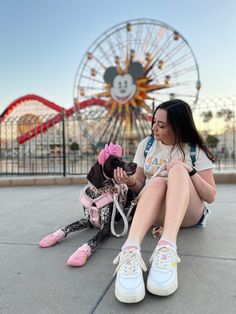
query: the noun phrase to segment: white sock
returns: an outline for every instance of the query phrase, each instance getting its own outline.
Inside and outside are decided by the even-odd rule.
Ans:
[[[161,244],[162,241],[167,244],[171,245],[176,251],[177,249],[176,243],[173,242],[165,238],[161,237],[161,238],[158,242],[158,244],[162,245]]]
[[[123,251],[130,248],[135,248],[139,250],[141,249],[140,245],[139,243],[131,242],[126,241],[122,247],[122,251]]]

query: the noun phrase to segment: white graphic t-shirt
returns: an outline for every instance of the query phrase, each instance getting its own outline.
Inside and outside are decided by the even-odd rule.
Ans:
[[[164,145],[160,141],[154,140],[154,141],[145,159],[144,153],[149,137],[147,137],[139,143],[134,159],[134,162],[140,167],[144,169],[144,174],[146,177],[146,184],[161,166],[167,164],[171,160],[178,159],[182,161],[191,166],[192,166],[192,163],[190,155],[190,147],[188,144],[184,144],[185,160],[183,160],[183,155],[180,149],[176,147]],[[198,147],[196,149],[196,158],[195,167],[197,171],[200,171],[213,168],[212,162],[208,158],[203,150]],[[165,168],[159,172],[157,176],[167,177],[168,173]]]

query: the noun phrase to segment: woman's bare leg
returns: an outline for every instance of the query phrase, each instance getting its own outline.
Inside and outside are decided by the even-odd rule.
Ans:
[[[186,170],[182,165],[175,165],[170,169],[168,177],[168,186],[166,196],[166,204],[164,221],[164,225],[162,237],[174,243],[176,243],[178,232],[181,226],[184,227],[190,226],[196,224],[199,220],[202,214],[203,204],[202,200],[200,199]]]
[[[127,240],[126,242],[141,243],[146,234],[151,226],[155,224],[164,226],[162,237],[167,239],[175,244],[178,233],[180,227],[188,227],[196,224],[200,219],[202,215],[203,203],[199,197],[189,176],[188,173],[184,167],[180,165],[175,165],[169,170],[168,185],[164,178],[157,177],[145,190],[141,196],[136,209]]]
[[[128,237],[127,242],[139,243],[140,244],[151,226],[153,225],[157,218],[166,196],[167,184],[165,179],[158,177],[153,180],[150,184],[143,192],[140,197],[135,213],[131,226]]]

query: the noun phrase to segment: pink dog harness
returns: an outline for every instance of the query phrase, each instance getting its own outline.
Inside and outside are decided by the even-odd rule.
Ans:
[[[90,198],[86,193],[85,190],[82,190],[80,196],[80,200],[83,206],[89,210],[90,219],[91,223],[95,225],[96,227],[101,228],[100,215],[100,209],[105,206],[113,202],[113,196],[111,192],[107,192],[94,199]],[[92,206],[92,204],[94,204],[97,206]]]
[[[93,199],[86,194],[86,186],[85,189],[81,191],[80,196],[80,201],[85,208],[88,209],[90,218],[90,222],[94,225],[99,228],[101,228],[100,209],[105,206],[116,201],[116,208],[120,207],[120,205],[123,207],[125,203],[128,189],[126,185],[124,184],[119,184],[121,185],[116,185],[116,193],[109,192],[106,192],[94,199]]]

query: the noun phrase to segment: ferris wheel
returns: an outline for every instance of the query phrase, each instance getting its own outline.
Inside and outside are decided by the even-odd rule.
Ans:
[[[196,104],[201,86],[197,61],[191,48],[186,40],[177,30],[167,24],[151,19],[136,19],[121,23],[109,29],[94,41],[82,59],[77,71],[74,86],[74,101],[82,129],[93,142],[93,146],[111,141],[118,142],[122,145],[131,140],[136,142],[150,133],[150,122],[153,110],[159,103],[175,98],[179,98],[189,103],[193,110]],[[89,132],[93,126],[93,135]]]

